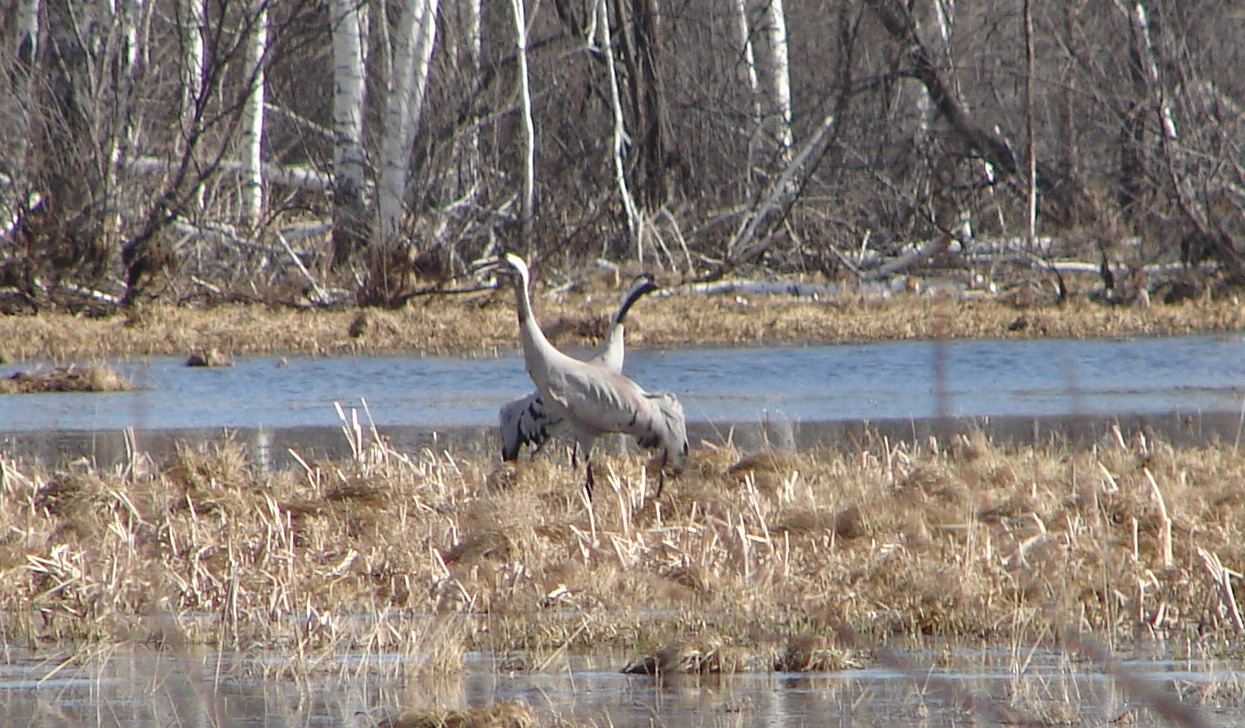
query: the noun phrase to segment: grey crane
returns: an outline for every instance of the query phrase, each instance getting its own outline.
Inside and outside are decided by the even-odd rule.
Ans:
[[[633,436],[641,447],[661,449],[663,466],[656,495],[659,496],[664,485],[664,469],[667,464],[676,472],[681,471],[688,451],[684,412],[677,398],[670,393],[649,393],[621,373],[571,357],[560,351],[545,337],[533,315],[530,297],[530,274],[525,261],[513,254],[507,254],[498,261],[500,270],[512,276],[515,290],[521,341],[526,368],[541,399],[554,415],[565,420],[578,449],[584,453],[586,464],[585,487],[590,498],[594,479],[591,458],[592,448],[599,436],[608,433],[621,433]]]
[[[517,459],[520,449],[526,444],[535,452],[542,448],[550,437],[568,430],[565,421],[545,405],[538,392],[534,391],[509,402],[501,408],[499,415],[503,460],[510,461]],[[646,273],[635,278],[612,319],[601,347],[587,362],[621,374],[625,357],[625,317],[632,306],[640,297],[658,288],[652,277]]]

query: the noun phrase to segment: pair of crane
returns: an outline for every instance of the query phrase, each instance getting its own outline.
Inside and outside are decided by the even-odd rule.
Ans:
[[[625,355],[624,320],[628,311],[640,297],[657,288],[651,276],[641,276],[632,285],[611,322],[601,350],[586,362],[561,352],[547,339],[533,315],[530,293],[530,272],[525,262],[518,255],[506,254],[497,261],[497,270],[512,277],[526,370],[536,386],[536,391],[504,405],[500,414],[503,459],[514,460],[524,444],[538,450],[554,434],[568,434],[574,442],[577,454],[582,452],[586,463],[585,489],[591,498],[594,479],[591,457],[594,444],[602,434],[619,433],[633,436],[641,447],[661,450],[662,465],[656,496],[661,494],[667,465],[676,472],[681,471],[688,449],[684,410],[675,395],[668,393],[650,393],[621,373]]]

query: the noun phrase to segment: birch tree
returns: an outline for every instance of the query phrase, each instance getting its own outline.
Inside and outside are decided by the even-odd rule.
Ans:
[[[16,99],[21,116],[21,127],[13,138],[14,148],[13,170],[25,170],[27,166],[27,154],[34,127],[34,109],[36,101],[34,84],[36,64],[39,55],[40,13],[40,0],[21,0],[17,7],[16,29],[13,76]]]
[[[447,177],[444,202],[448,205],[459,205],[471,203],[479,193],[480,162],[480,128],[474,119],[469,119],[465,127],[460,132],[455,134]],[[454,4],[459,40],[457,51],[453,56],[459,78],[474,84],[481,78],[482,69],[481,0],[462,0]]]
[[[750,139],[754,139],[761,130],[764,117],[764,110],[761,100],[760,82],[749,17],[747,0],[734,0],[731,7],[738,47],[739,60],[736,61],[739,79],[750,105],[757,128],[749,132]],[[751,194],[755,163],[752,157],[753,144],[748,144],[749,154],[745,161],[745,177],[748,181],[746,191]]]
[[[777,145],[780,167],[789,163],[793,143],[792,128],[792,103],[787,31],[783,0],[764,0],[763,21],[766,54],[765,73],[770,122],[768,126]]]
[[[525,249],[531,238],[534,211],[535,189],[535,135],[531,104],[531,96],[528,78],[527,55],[527,33],[524,0],[512,0],[513,15],[516,35],[517,80],[523,133],[523,184],[521,210],[522,238]]]
[[[611,40],[612,36],[606,0],[596,0],[596,10],[595,14],[599,21],[596,25],[600,33],[600,41],[599,45],[606,60],[611,104],[613,115],[613,130],[611,152],[616,181],[627,218],[630,238],[636,249],[637,259],[643,262],[643,229],[644,219],[638,210],[629,188],[625,166],[625,157],[628,137],[625,126],[625,118],[620,94],[614,53]]]
[[[180,132],[171,152],[175,155],[183,153],[197,135],[201,117],[201,102],[204,97],[205,66],[206,60],[204,39],[207,23],[207,0],[178,0],[180,31],[183,39],[181,65],[181,90],[179,112]],[[204,203],[203,185],[196,183],[193,193],[194,207],[199,211],[203,211]]]
[[[108,165],[105,183],[105,194],[114,202],[108,215],[110,234],[120,234],[121,205],[129,206],[121,194],[125,186],[121,181],[129,161],[136,155],[139,138],[140,113],[137,86],[146,63],[151,6],[146,0],[125,0],[115,7],[110,41],[117,46],[112,52],[112,65],[117,68],[110,94],[111,122],[106,132],[108,151]]]
[[[365,98],[362,5],[358,0],[330,0],[334,66],[334,148],[332,261],[334,266],[343,266],[355,250],[361,247],[366,236],[366,188],[363,140],[363,117]]]
[[[413,145],[420,120],[429,70],[429,63],[435,42],[438,0],[405,0],[393,36],[394,43],[392,76],[389,83],[382,151],[382,169],[378,195],[378,213],[379,243],[384,246],[395,245],[400,234]]]
[[[243,171],[241,209],[243,223],[249,227],[257,224],[262,216],[264,207],[263,164],[264,111],[265,95],[265,71],[264,66],[268,40],[268,0],[253,0],[247,36],[249,92],[244,103],[243,128],[240,141]]]

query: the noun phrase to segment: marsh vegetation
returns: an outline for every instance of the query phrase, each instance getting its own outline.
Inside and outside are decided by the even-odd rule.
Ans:
[[[736,292],[702,295],[690,287],[672,286],[634,308],[628,318],[628,343],[635,347],[678,348],[689,344],[825,343],[942,338],[1078,338],[1163,335],[1239,331],[1245,328],[1245,310],[1238,297],[1204,297],[1174,305],[1116,306],[1077,297],[1058,305],[1053,301],[1020,301],[1004,296],[925,295],[917,293],[879,294],[845,288],[829,296]],[[518,347],[510,291],[486,290],[467,295],[420,299],[397,311],[350,307],[326,311],[235,304],[203,308],[152,306],[133,313],[91,317],[49,312],[34,316],[0,316],[0,361],[48,360],[77,361],[148,355],[179,355],[215,350],[222,355],[305,353],[317,356],[403,352],[430,355],[484,355]],[[547,334],[561,346],[597,346],[617,301],[618,286],[601,284],[581,290],[557,291],[545,287],[536,292],[538,315]]]
[[[695,451],[686,473],[656,500],[650,465],[637,456],[604,457],[595,502],[585,501],[576,472],[552,456],[506,465],[445,452],[398,453],[360,429],[355,458],[260,475],[240,445],[226,438],[200,448],[184,447],[168,463],[152,463],[137,452],[126,466],[105,471],[82,464],[52,471],[33,464],[3,461],[3,526],[10,535],[0,547],[7,636],[18,643],[148,640],[217,645],[257,644],[307,658],[297,669],[314,669],[317,654],[403,645],[431,670],[457,670],[466,650],[522,655],[530,667],[568,650],[614,645],[655,655],[688,639],[716,659],[664,658],[703,671],[842,664],[861,658],[834,636],[845,629],[871,642],[918,634],[1002,644],[1055,644],[1071,633],[1087,633],[1108,644],[1158,638],[1220,648],[1227,654],[1241,625],[1223,565],[1241,562],[1245,464],[1232,445],[1181,448],[1127,433],[1078,452],[1059,445],[1000,448],[979,435],[916,443],[869,437],[834,451],[742,453],[727,442]]]

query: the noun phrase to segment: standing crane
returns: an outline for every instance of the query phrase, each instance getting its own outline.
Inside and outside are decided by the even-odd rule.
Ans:
[[[527,445],[535,452],[539,451],[552,435],[564,433],[567,429],[564,420],[556,415],[545,405],[538,392],[531,392],[504,405],[499,414],[503,461],[514,461],[523,445]],[[658,288],[650,274],[643,274],[635,278],[617,311],[612,318],[601,348],[587,362],[621,374],[625,357],[625,318],[632,305],[641,297]]]
[[[553,414],[565,421],[578,449],[584,453],[586,464],[585,489],[591,499],[594,478],[591,457],[593,445],[603,433],[620,433],[634,436],[641,447],[662,450],[662,468],[659,478],[658,497],[664,485],[665,466],[669,465],[676,472],[681,472],[688,450],[684,411],[677,398],[671,393],[649,393],[621,373],[571,357],[555,348],[541,330],[533,315],[530,297],[530,274],[526,263],[517,255],[507,254],[498,261],[499,269],[512,277],[526,369],[536,386],[540,398]]]

